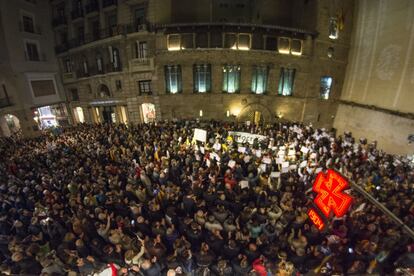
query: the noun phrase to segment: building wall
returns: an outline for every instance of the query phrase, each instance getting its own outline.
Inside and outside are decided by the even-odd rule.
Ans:
[[[6,114],[13,114],[19,119],[21,128],[24,134],[29,136],[36,134],[36,123],[33,119],[33,114],[32,109],[36,107],[53,104],[64,101],[63,87],[58,71],[59,69],[54,51],[54,35],[51,26],[50,1],[44,0],[33,1],[33,2],[20,0],[16,1],[10,1],[0,0],[0,44],[2,50],[0,56],[0,85],[5,85],[10,102],[10,105],[2,105],[0,108],[0,118]],[[34,96],[30,83],[31,80],[46,80],[44,79],[53,80],[55,87],[55,95],[38,97]],[[28,60],[25,42],[28,41],[36,43],[39,57],[39,61],[34,61]],[[33,18],[34,32],[23,31],[22,15],[27,15]],[[4,103],[4,90],[2,91],[1,98]],[[5,90],[1,86],[0,89]]]
[[[58,6],[64,4],[67,17],[67,24],[55,27],[56,38],[67,31],[69,43],[58,54],[65,91],[70,101],[71,109],[79,106],[87,110],[98,105],[118,105],[127,107],[129,122],[142,122],[142,103],[155,103],[157,119],[188,118],[198,117],[201,109],[205,118],[232,120],[245,120],[247,115],[256,110],[263,110],[264,117],[269,121],[279,117],[283,119],[310,122],[318,126],[331,127],[336,113],[337,101],[340,97],[346,65],[352,27],[352,11],[353,1],[348,1],[342,5],[349,11],[345,20],[346,26],[337,40],[328,39],[329,19],[339,7],[332,7],[331,1],[325,0],[304,2],[300,0],[288,1],[283,0],[273,1],[264,0],[256,1],[197,1],[198,5],[191,5],[192,1],[160,0],[119,0],[116,7],[110,7],[111,11],[117,11],[119,26],[125,33],[83,43],[74,46],[70,44],[77,39],[76,26],[84,24],[85,28],[84,34],[87,39],[91,31],[88,25],[91,17],[99,17],[103,29],[107,28],[104,18],[108,10],[104,10],[100,1],[100,12],[84,16],[74,21],[71,17],[72,6],[67,2],[55,0],[51,3],[54,15]],[[195,34],[218,32],[221,37],[225,36],[220,32],[249,33],[263,45],[247,51],[224,49],[224,45],[217,48],[188,48],[176,51],[168,51],[168,37],[172,34],[194,34],[193,38],[195,42]],[[277,37],[288,37],[302,40],[302,55],[281,54],[275,49],[266,49],[263,43],[269,35]],[[237,64],[241,66],[241,92],[234,94],[226,94],[222,92],[222,68],[223,64]],[[211,65],[212,75],[212,92],[205,94],[193,92],[193,64],[207,63]],[[182,79],[183,91],[175,95],[167,94],[165,84],[164,65],[180,65],[182,69]],[[265,65],[269,67],[268,90],[264,95],[256,95],[251,92],[252,69],[256,65]],[[122,70],[118,72],[106,71],[102,74],[96,73],[96,56],[100,51],[106,65],[110,66],[109,47],[120,49]],[[292,96],[278,96],[278,90],[281,67],[295,68],[296,72]],[[147,29],[129,31],[134,26],[134,8],[146,6]],[[320,98],[320,80],[321,76],[332,76],[334,80],[328,101]],[[135,41],[147,41],[148,57],[144,62],[135,56]],[[140,95],[138,85],[139,80],[152,80],[152,95]],[[102,97],[96,92],[102,83],[106,84],[112,93],[111,97]],[[82,62],[85,58],[88,62],[90,74],[84,76]],[[80,100],[71,100],[71,89],[77,89]],[[65,60],[70,60],[73,72],[66,72]],[[327,56],[328,47],[333,47],[335,52],[331,58]],[[122,89],[117,91],[114,84],[118,80],[122,82]],[[227,110],[238,117],[227,117]],[[85,115],[85,119],[93,121],[94,117]],[[213,23],[207,27],[199,23]],[[226,18],[227,22],[222,22],[221,18]],[[177,23],[182,27],[173,27]]]
[[[412,120],[405,119],[404,114],[414,113],[414,96],[412,89],[414,82],[414,21],[413,17],[414,11],[414,2],[409,0],[392,0],[376,1],[362,0],[355,6],[356,20],[356,25],[349,56],[349,65],[346,72],[346,77],[341,99],[348,102],[377,107],[402,113],[402,117],[396,115],[382,114],[369,108],[359,108],[357,113],[347,113],[346,111],[355,110],[345,105],[341,106],[335,121],[335,126],[340,132],[347,130],[354,132],[358,136],[370,136],[369,132],[378,134],[377,138],[379,146],[392,152],[407,153],[413,153],[413,148],[407,145],[407,134],[414,133]],[[399,147],[391,147],[392,143]]]

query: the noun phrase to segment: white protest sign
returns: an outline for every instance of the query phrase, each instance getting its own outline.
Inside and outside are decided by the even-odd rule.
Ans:
[[[261,150],[256,150],[255,155],[259,158],[260,158],[262,154],[261,155]]]
[[[280,172],[271,172],[270,177],[273,178],[279,178],[280,176]]]
[[[228,167],[233,168],[235,167],[236,163],[236,161],[232,160],[231,159],[228,163]]]
[[[305,161],[303,161],[301,162],[299,167],[301,168],[306,167],[307,163],[306,159]]]
[[[259,168],[261,172],[265,172],[266,170],[266,164],[260,164]]]
[[[245,153],[246,149],[245,147],[238,147],[238,152],[243,153]]]
[[[258,139],[258,141],[266,140],[267,138],[266,136],[248,133],[247,132],[243,132],[229,131],[229,135],[232,136],[237,143],[246,143],[253,144],[254,140],[257,139]]]
[[[251,158],[250,156],[245,156],[243,159],[243,160],[245,163],[249,163]]]
[[[309,150],[307,147],[302,146],[301,148],[301,152],[305,154],[306,154],[310,151]]]
[[[203,155],[205,152],[205,151],[204,147],[200,147],[200,151]]]
[[[220,161],[220,156],[219,158],[218,154],[213,152],[212,154],[211,152],[211,157],[217,161]]]
[[[240,188],[243,189],[250,187],[249,186],[249,185],[248,181],[244,180],[243,180],[239,182]]]
[[[207,131],[202,129],[195,128],[194,131],[194,139],[198,141],[205,142],[206,142],[207,136]]]
[[[276,161],[277,164],[282,164],[284,162],[284,158],[277,158]]]
[[[264,157],[262,160],[263,163],[267,164],[271,164],[271,159],[268,157]]]
[[[289,166],[289,162],[282,162],[282,168],[288,168]]]
[[[216,143],[213,145],[213,149],[217,151],[219,151],[221,148],[221,144],[220,143]]]

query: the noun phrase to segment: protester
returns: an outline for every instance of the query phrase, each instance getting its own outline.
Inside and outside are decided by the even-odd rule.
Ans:
[[[60,275],[71,272],[87,275],[104,271],[116,272],[121,275],[290,275],[294,273],[335,274],[393,273],[397,267],[409,268],[414,248],[414,241],[377,208],[353,191],[349,192],[354,198],[351,208],[343,218],[331,220],[321,233],[306,217],[314,196],[311,187],[317,173],[330,167],[364,188],[410,227],[414,226],[414,173],[412,160],[385,153],[363,139],[357,143],[350,133],[335,137],[333,131],[292,123],[278,123],[262,126],[223,122],[172,121],[138,125],[80,125],[31,139],[1,138],[0,151],[0,256],[2,273],[8,275]],[[250,142],[238,143],[238,137],[229,135],[229,131],[239,131],[265,136]],[[207,131],[206,143],[193,140],[193,128],[200,128]]]

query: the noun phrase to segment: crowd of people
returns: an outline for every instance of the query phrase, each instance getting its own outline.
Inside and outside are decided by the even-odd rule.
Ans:
[[[46,133],[37,138],[25,139],[3,138],[0,142],[0,272],[6,275],[98,275],[107,272],[111,275],[305,275],[356,275],[368,273],[393,274],[398,267],[409,267],[413,261],[414,241],[386,215],[353,190],[348,191],[353,197],[352,206],[344,217],[327,220],[325,229],[318,231],[306,215],[316,194],[312,193],[312,183],[317,173],[330,167],[365,189],[410,227],[414,227],[414,177],[413,162],[407,158],[387,154],[365,140],[356,141],[350,133],[336,136],[333,130],[317,129],[302,124],[280,123],[262,126],[212,121],[172,121],[137,125],[80,125],[62,130],[59,134]],[[268,138],[240,144],[228,131],[238,131],[262,135]],[[207,130],[207,142],[201,142],[193,139],[194,127]]]

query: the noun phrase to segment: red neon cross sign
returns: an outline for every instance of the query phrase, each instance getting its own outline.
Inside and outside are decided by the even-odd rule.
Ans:
[[[330,217],[329,216],[332,210],[337,217],[342,217],[350,206],[352,199],[349,195],[342,191],[348,187],[347,181],[338,173],[333,170],[329,169],[325,175],[322,171],[318,174],[313,186],[313,190],[318,194],[314,201],[318,207],[326,217]]]

